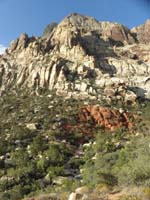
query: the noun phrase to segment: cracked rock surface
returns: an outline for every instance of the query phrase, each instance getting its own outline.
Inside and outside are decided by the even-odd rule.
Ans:
[[[0,56],[0,88],[1,94],[6,88],[24,87],[38,91],[39,88],[45,88],[49,90],[56,90],[58,94],[68,97],[73,96],[83,98],[96,94],[97,98],[101,98],[101,89],[114,84],[125,82],[136,95],[142,97],[150,98],[150,34],[150,22],[148,19],[145,24],[130,30],[126,27],[117,23],[107,22],[100,22],[91,17],[81,15],[74,13],[62,20],[59,24],[53,23],[48,26],[41,37],[30,37],[24,33],[18,38],[12,42],[4,54]]]

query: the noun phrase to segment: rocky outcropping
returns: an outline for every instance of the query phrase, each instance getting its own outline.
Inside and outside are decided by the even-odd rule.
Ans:
[[[76,189],[74,193],[73,191],[69,196],[68,200],[80,200],[87,199],[88,200],[88,198],[89,200],[88,195],[90,192],[89,188],[87,186],[83,186],[81,187]]]
[[[135,105],[134,104],[136,103],[137,95],[123,82],[121,83],[116,84],[114,83],[108,87],[107,86],[104,90],[104,94],[105,100],[111,103],[116,102],[121,102],[125,104]]]
[[[28,88],[33,90],[38,94],[39,88],[45,88],[51,90],[55,90],[59,95],[63,95],[68,98],[72,96],[76,98],[101,98],[103,94],[103,89],[111,85],[125,82],[132,92],[136,93],[137,96],[150,98],[150,66],[150,45],[148,45],[149,37],[149,21],[141,28],[130,31],[128,28],[116,23],[108,22],[100,22],[91,17],[83,16],[75,13],[70,15],[57,25],[58,24],[52,24],[47,27],[42,37],[30,37],[26,34],[22,34],[19,38],[11,42],[10,46],[0,58],[0,89],[1,93],[8,88]]]
[[[61,125],[62,130],[65,130],[67,134],[71,134],[73,130],[77,130],[77,132],[81,133],[81,137],[78,142],[80,143],[80,144],[84,142],[88,139],[92,137],[93,137],[93,127],[95,127],[99,126],[109,131],[114,131],[118,129],[123,128],[130,130],[134,130],[132,129],[134,128],[136,123],[140,118],[139,116],[130,112],[126,111],[121,108],[119,109],[115,108],[105,107],[98,105],[85,105],[80,108],[77,116],[76,117],[76,122],[74,123],[70,122],[67,120],[61,120],[60,127]]]
[[[148,19],[145,24],[132,29],[132,31],[131,29],[132,33],[134,33],[137,39],[140,43],[146,44],[150,44],[150,20]]]
[[[93,105],[88,105],[90,106],[86,106],[81,109],[81,112],[79,116],[80,120],[81,123],[86,122],[92,123],[93,122],[103,127],[112,131],[116,129],[124,127],[129,129],[133,128],[134,125],[132,121],[137,117],[132,114],[121,109],[120,110],[107,108],[108,107],[101,107],[97,105],[91,106]]]
[[[49,24],[45,29],[43,33],[42,37],[48,37],[57,26],[57,23],[53,22]]]

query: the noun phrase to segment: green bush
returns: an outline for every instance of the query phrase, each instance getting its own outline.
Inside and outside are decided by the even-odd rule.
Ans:
[[[42,136],[43,135],[38,134],[33,140],[33,141],[30,146],[31,155],[35,156],[47,149],[47,145]]]
[[[115,173],[118,179],[119,184],[128,185],[132,184],[139,185],[143,185],[150,186],[150,141],[150,137],[145,137],[147,138],[141,137],[140,137],[136,139],[134,138],[132,142],[125,146],[125,148],[120,151],[118,159],[114,168]]]

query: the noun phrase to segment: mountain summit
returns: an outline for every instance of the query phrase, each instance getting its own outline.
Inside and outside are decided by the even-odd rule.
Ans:
[[[37,93],[42,88],[50,90],[54,90],[59,94],[68,97],[72,96],[78,98],[82,98],[95,95],[95,98],[100,98],[102,89],[114,84],[118,84],[124,82],[136,95],[149,98],[150,94],[149,88],[150,86],[150,70],[149,66],[150,62],[150,22],[148,19],[145,24],[131,30],[121,24],[109,22],[100,22],[91,17],[81,15],[74,13],[62,20],[59,24],[55,23],[49,24],[41,37],[30,37],[24,33],[18,38],[11,42],[10,46],[0,58],[0,88],[1,94],[8,88],[12,89],[17,87],[28,88]]]

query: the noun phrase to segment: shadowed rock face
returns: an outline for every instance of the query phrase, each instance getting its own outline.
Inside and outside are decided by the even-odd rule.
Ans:
[[[45,29],[43,33],[42,37],[49,37],[53,30],[57,27],[57,23],[53,22],[54,23],[49,24]]]
[[[149,32],[150,23],[148,20],[145,25],[131,31],[128,28],[116,23],[108,22],[100,22],[91,17],[80,15],[75,13],[68,16],[57,25],[56,24],[52,24],[45,29],[44,37],[30,37],[25,33],[15,40],[11,42],[10,46],[0,58],[0,89],[1,93],[9,87],[10,88],[19,87],[33,89],[38,93],[39,88],[46,88],[50,90],[56,90],[58,94],[63,95],[68,98],[72,96],[76,98],[101,98],[103,94],[102,90],[108,86],[119,83],[123,81],[131,88],[134,88],[134,92],[140,97],[142,91],[142,96],[149,98],[150,94],[149,87],[150,89],[150,45],[148,45],[149,37]]]

